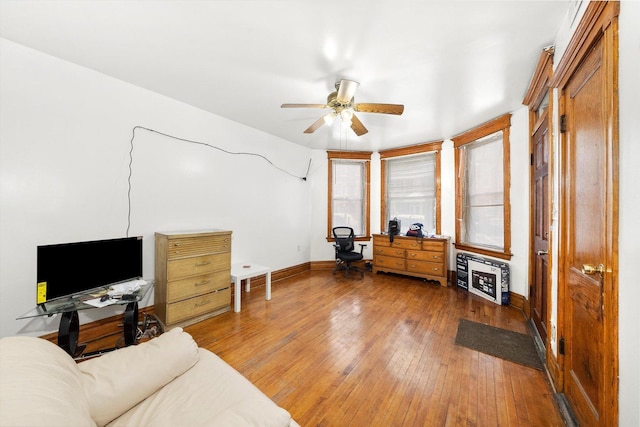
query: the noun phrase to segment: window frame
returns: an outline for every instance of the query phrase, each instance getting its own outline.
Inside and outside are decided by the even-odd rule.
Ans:
[[[435,204],[436,234],[441,234],[441,154],[443,140],[421,144],[382,151],[379,152],[380,158],[381,191],[380,194],[380,230],[387,231],[388,218],[385,218],[387,207],[386,170],[386,161],[390,159],[412,155],[435,152]]]
[[[455,157],[455,188],[456,194],[455,205],[456,223],[455,227],[456,239],[454,244],[457,249],[508,260],[512,258],[511,247],[511,218],[510,195],[510,138],[511,114],[508,113],[476,127],[453,138]],[[501,251],[495,249],[462,241],[461,225],[464,220],[463,197],[462,190],[465,177],[464,172],[461,168],[461,153],[463,147],[498,131],[502,131],[503,169],[503,246]]]
[[[365,236],[356,236],[355,241],[368,241],[371,239],[370,224],[370,171],[372,152],[327,151],[328,161],[328,190],[327,195],[328,199],[327,208],[327,241],[336,241],[332,234],[333,204],[333,160],[345,160],[362,161],[364,165],[364,177],[363,188],[365,193],[363,199],[364,203],[363,210],[364,214]]]

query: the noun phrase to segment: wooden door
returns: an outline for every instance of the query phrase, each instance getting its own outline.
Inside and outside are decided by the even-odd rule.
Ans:
[[[610,51],[605,50],[605,36],[596,38],[567,81],[562,93],[566,131],[563,136],[563,197],[562,250],[564,255],[562,281],[564,297],[559,303],[560,316],[564,319],[563,332],[564,346],[564,391],[581,426],[615,425],[617,413],[617,292],[613,281],[617,262],[614,254],[617,229],[617,168],[616,131],[612,128],[618,124],[613,118],[617,107],[611,70],[612,66]]]
[[[533,136],[533,155],[532,159],[533,173],[533,198],[533,255],[532,284],[530,291],[530,299],[531,317],[543,343],[547,344],[548,298],[548,267],[549,233],[550,228],[549,219],[550,215],[549,196],[549,137],[548,116],[546,111],[541,121]]]

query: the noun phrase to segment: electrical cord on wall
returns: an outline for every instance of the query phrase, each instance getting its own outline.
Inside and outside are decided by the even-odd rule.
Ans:
[[[131,224],[131,198],[132,182],[131,182],[133,170],[133,157],[135,133],[137,129],[145,130],[154,133],[173,139],[183,142],[204,146],[213,149],[232,155],[238,155],[253,156],[261,158],[277,169],[295,178],[306,181],[307,179],[311,164],[311,158],[309,161],[308,167],[305,176],[297,176],[276,165],[264,155],[248,152],[233,152],[213,145],[208,143],[188,139],[172,135],[141,126],[135,126],[132,130],[132,137],[130,141],[129,160],[128,171],[129,169],[128,182],[128,187],[127,196],[128,204],[127,223],[126,236],[128,237]]]

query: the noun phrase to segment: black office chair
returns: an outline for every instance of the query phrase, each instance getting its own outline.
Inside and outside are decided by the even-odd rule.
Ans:
[[[350,271],[360,272],[362,278],[364,273],[361,269],[350,264],[353,262],[358,261],[363,259],[363,250],[366,245],[364,244],[360,244],[360,252],[355,252],[355,236],[353,228],[344,226],[334,227],[332,230],[335,241],[334,247],[337,267],[333,270],[333,274],[337,271],[345,271],[345,277],[349,276]]]

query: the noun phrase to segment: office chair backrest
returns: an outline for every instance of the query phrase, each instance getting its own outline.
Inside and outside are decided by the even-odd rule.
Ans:
[[[354,250],[355,246],[355,236],[353,228],[349,227],[339,226],[341,227],[335,227],[332,229],[333,233],[336,243],[339,247],[339,252],[350,252]]]

